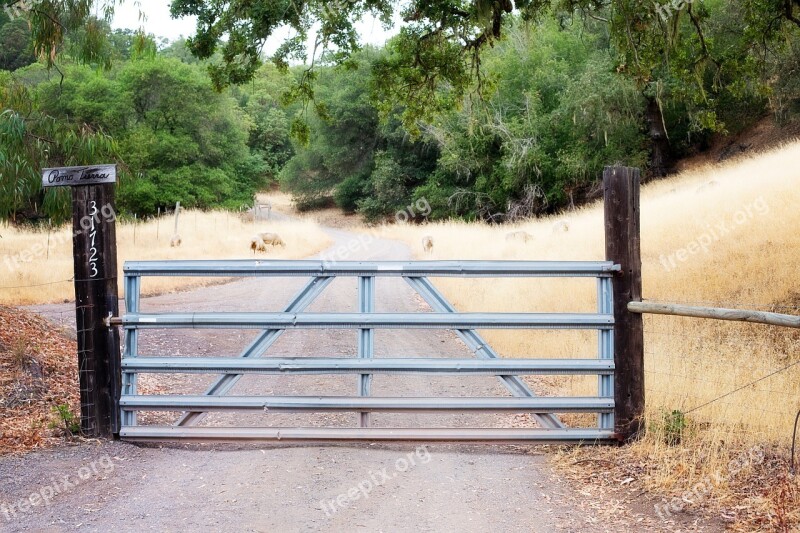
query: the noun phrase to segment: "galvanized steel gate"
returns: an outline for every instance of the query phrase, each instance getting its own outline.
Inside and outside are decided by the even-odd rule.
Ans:
[[[122,361],[121,438],[138,441],[192,440],[197,441],[395,441],[538,442],[588,441],[614,439],[614,323],[611,275],[620,268],[611,262],[510,262],[506,261],[412,262],[339,262],[331,265],[321,261],[176,261],[172,262],[129,262],[124,266],[127,312],[121,321],[126,333]],[[311,278],[281,313],[140,313],[140,283],[144,276],[269,277],[303,276]],[[597,278],[597,313],[578,314],[508,313],[459,313],[427,277],[592,277]],[[599,331],[597,357],[582,359],[502,359],[475,330],[477,329],[582,329]],[[160,328],[204,328],[259,329],[262,333],[237,357],[139,357],[139,331]],[[497,376],[513,396],[484,398],[407,398],[370,396],[372,375],[379,374],[436,374]],[[352,374],[359,376],[358,396],[345,397],[292,396],[232,396],[227,394],[244,374]],[[474,354],[475,359],[416,358],[373,358],[374,329],[453,329]],[[466,412],[531,412],[541,428],[370,428],[370,412]],[[336,428],[205,427],[196,425],[208,411],[264,411],[290,412],[360,412],[360,427]],[[265,357],[265,353],[285,330],[312,328],[358,330],[358,358]],[[137,390],[137,375],[144,373],[196,373],[220,375],[203,395],[140,395]],[[434,312],[416,313],[374,313],[376,277],[401,277],[430,305]],[[598,395],[593,397],[537,397],[519,375],[598,375]],[[304,311],[336,277],[358,277],[359,313],[308,313]],[[138,411],[180,411],[184,414],[171,426],[137,425]],[[596,427],[567,428],[554,413],[597,412]]]

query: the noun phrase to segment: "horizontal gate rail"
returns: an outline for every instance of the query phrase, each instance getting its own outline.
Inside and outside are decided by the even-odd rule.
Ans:
[[[124,327],[127,338],[121,364],[124,386],[118,404],[122,417],[120,437],[134,441],[187,440],[209,442],[271,441],[294,442],[337,442],[418,441],[508,443],[603,441],[614,440],[614,379],[613,334],[615,323],[611,280],[621,269],[611,261],[568,262],[472,261],[372,262],[278,261],[243,260],[237,261],[171,261],[129,262],[125,264],[127,315],[109,318],[106,323]],[[233,277],[303,277],[312,278],[280,312],[142,312],[140,305],[141,278],[150,276]],[[434,277],[487,278],[596,278],[598,302],[595,313],[459,312],[428,279]],[[537,358],[513,359],[500,357],[478,332],[485,329],[524,330],[596,330],[598,335],[597,358]],[[138,332],[153,329],[256,329],[261,331],[237,357],[175,357],[168,352],[139,357]],[[500,380],[510,393],[511,397],[374,397],[370,385],[375,374],[491,376]],[[354,396],[306,396],[230,395],[236,382],[245,375],[349,375],[359,377]],[[529,413],[540,428],[372,428],[370,420],[373,412],[408,413]],[[392,354],[388,357],[374,358],[373,334],[376,329],[452,330],[462,339],[473,358],[437,358],[434,352],[415,357]],[[207,412],[243,411],[264,416],[256,425],[262,425],[271,413],[355,413],[357,428],[197,427]],[[265,354],[285,330],[357,330],[359,343],[356,358],[324,353],[314,357],[269,357]],[[433,312],[374,313],[376,280],[379,276],[405,280],[430,306]],[[217,376],[203,394],[194,391],[186,395],[140,395],[137,390],[138,374],[212,374]],[[598,395],[587,397],[539,397],[524,375],[565,375],[598,376]],[[359,283],[357,312],[332,313],[304,312],[336,277],[355,277]],[[140,411],[182,412],[172,426],[138,426],[137,416]],[[593,428],[566,428],[559,413],[596,413],[598,424]]]
[[[216,411],[325,412],[435,412],[457,411],[526,412],[530,411],[545,412],[609,412],[613,410],[614,403],[612,398],[584,397],[557,398],[551,397],[519,398],[515,397],[497,398],[458,398],[372,397],[304,396],[282,397],[247,396],[216,396],[140,395],[121,397],[120,404],[125,410],[157,411],[195,410]]]
[[[427,302],[434,312],[447,313],[457,313],[456,309],[439,290],[425,277],[407,277],[403,279]],[[500,357],[483,338],[478,332],[470,329],[462,329],[454,331],[476,357],[483,360],[489,360],[500,359]],[[507,374],[498,377],[501,382],[515,397],[532,397],[537,396],[520,376]],[[543,428],[557,429],[566,427],[557,416],[549,413],[533,413],[534,417]]]
[[[384,359],[316,358],[307,357],[291,358],[243,359],[238,358],[141,357],[123,360],[122,371],[144,373],[250,374],[420,374],[440,373],[444,374],[499,375],[520,374],[543,375],[597,375],[614,374],[614,360],[582,359],[496,359],[492,360],[400,358]]]
[[[321,261],[263,261],[257,260],[185,261],[169,261],[125,262],[124,275],[138,276],[249,277],[268,276],[272,277],[347,276],[367,276],[496,277],[611,277],[620,267],[609,261],[566,262],[550,261],[464,261],[374,262],[344,261],[332,263]]]
[[[284,309],[284,312],[303,312],[332,282],[334,277],[325,277],[317,276],[311,278],[292,299]],[[269,329],[261,332],[239,356],[243,359],[254,359],[262,357],[267,350],[278,340],[285,330],[279,329]],[[206,395],[223,395],[228,393],[241,378],[242,374],[226,374],[220,376],[206,391]],[[177,425],[192,425],[198,423],[205,415],[201,412],[188,412],[183,414],[177,422]]]
[[[270,441],[284,443],[324,442],[328,443],[349,442],[360,442],[364,443],[397,441],[406,442],[451,442],[505,444],[543,443],[608,442],[616,438],[613,431],[594,429],[517,429],[495,428],[405,428],[393,429],[371,428],[242,428],[156,426],[123,427],[119,435],[125,440],[137,442],[191,441],[198,442],[266,442]]]
[[[497,313],[172,313],[168,314],[129,314],[122,318],[121,323],[125,328],[146,329],[182,328],[199,329],[229,328],[234,329],[360,329],[368,328],[397,329],[603,329],[613,329],[614,319],[610,314],[587,314]]]

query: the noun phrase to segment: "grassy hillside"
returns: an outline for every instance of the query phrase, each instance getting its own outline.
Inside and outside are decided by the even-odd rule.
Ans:
[[[800,142],[768,153],[721,166],[711,166],[643,187],[641,203],[644,293],[646,299],[790,310],[797,308],[800,291],[800,234],[796,230],[800,222]],[[746,378],[773,370],[775,365],[797,356],[790,348],[799,346],[800,336],[763,327],[670,318],[647,317],[650,408],[687,409],[729,389]],[[434,238],[433,259],[588,260],[604,259],[602,205],[598,203],[556,218],[533,221],[512,227],[452,222],[417,226],[399,225],[380,228],[383,235],[407,240],[422,257],[421,239],[427,234]],[[460,310],[479,310],[594,311],[596,304],[594,280],[511,280],[496,281],[438,280]],[[711,407],[696,416],[706,420],[721,419],[755,425],[774,436],[787,436],[792,413],[785,407],[786,398],[773,394],[760,397],[757,388],[740,393],[741,408]],[[488,332],[504,355],[531,355],[529,346],[537,346],[536,355],[575,356],[588,353],[583,341],[593,341],[594,335],[534,333],[527,335]],[[775,377],[768,388],[796,392],[800,374],[786,373]],[[709,345],[697,340],[728,340],[732,334],[747,344],[732,343],[721,362],[719,342]],[[505,240],[510,231],[526,231],[534,237],[527,243]],[[686,380],[661,380],[656,376],[674,371]],[[752,404],[767,411],[756,420],[750,420]]]
[[[793,423],[800,404],[800,331],[766,326],[666,317],[645,317],[646,380],[648,437],[635,446],[610,456],[614,465],[642,467],[631,479],[664,495],[679,494],[719,473],[724,481],[712,493],[682,506],[727,509],[736,520],[747,518],[749,527],[781,528],[799,517],[785,507],[798,498],[797,480],[784,483],[776,475],[785,473]],[[644,299],[800,313],[800,142],[794,142],[769,152],[715,166],[702,167],[643,187],[641,202]],[[379,234],[408,241],[420,257],[436,259],[591,260],[604,259],[603,206],[599,203],[557,217],[532,221],[512,227],[452,222],[416,226],[402,225],[381,227]],[[596,300],[594,280],[439,280],[435,281],[460,310],[595,311]],[[579,332],[486,332],[486,337],[504,356],[575,357],[596,355],[596,335]],[[553,378],[537,384],[549,394],[596,394],[595,378]],[[769,460],[728,477],[729,462],[755,446],[769,451]],[[505,240],[512,231],[525,231],[534,236],[528,243]],[[426,234],[434,238],[433,252],[425,256],[421,242]],[[598,476],[628,479],[629,470]],[[589,463],[594,469],[608,470],[602,463]],[[594,423],[584,416],[579,422]]]

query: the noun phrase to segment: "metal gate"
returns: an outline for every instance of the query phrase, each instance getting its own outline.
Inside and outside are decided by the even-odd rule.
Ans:
[[[370,262],[274,261],[173,261],[169,262],[127,262],[124,268],[127,312],[121,321],[125,334],[122,363],[122,391],[119,403],[121,423],[120,438],[135,441],[362,441],[456,441],[492,443],[592,441],[614,439],[614,321],[611,277],[620,267],[610,262],[524,262],[496,261]],[[140,313],[141,278],[148,276],[241,277],[307,277],[311,278],[280,313],[238,312],[189,313]],[[461,277],[476,278],[593,277],[597,279],[597,313],[458,313],[428,277]],[[598,331],[598,347],[596,357],[581,359],[503,359],[479,336],[477,329],[581,329]],[[161,328],[204,328],[257,329],[262,331],[238,357],[139,357],[138,343],[140,330]],[[508,397],[410,398],[371,396],[371,381],[374,374],[435,374],[496,376],[512,395]],[[245,374],[358,374],[358,389],[353,396],[229,396],[232,387]],[[373,358],[374,330],[378,329],[452,329],[475,355],[473,359],[421,358]],[[540,428],[370,428],[371,412],[504,412],[533,414]],[[211,411],[265,411],[287,412],[361,412],[359,427],[298,428],[197,426],[204,414]],[[358,358],[264,357],[267,351],[285,330],[310,328],[358,330]],[[194,373],[219,375],[203,395],[142,395],[136,390],[139,373]],[[403,278],[430,306],[434,312],[414,313],[374,313],[376,282],[377,277]],[[593,397],[538,397],[520,375],[598,375],[598,394]],[[358,277],[358,313],[311,313],[304,310],[338,277]],[[137,413],[141,411],[184,412],[172,425],[138,425]],[[595,427],[567,428],[555,413],[597,412]]]

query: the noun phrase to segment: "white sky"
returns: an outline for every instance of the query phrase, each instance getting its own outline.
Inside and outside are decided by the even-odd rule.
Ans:
[[[174,40],[182,36],[187,38],[195,33],[196,25],[195,17],[186,17],[179,19],[171,19],[169,10],[170,0],[124,0],[122,4],[116,6],[112,27],[121,29],[125,28],[136,29],[143,26],[146,32],[156,36]],[[382,45],[397,32],[395,28],[386,33],[379,21],[370,16],[357,24],[357,28],[364,44]],[[289,32],[285,31],[280,35],[275,35],[268,41],[265,51],[266,55],[271,55]],[[140,10],[147,16],[144,22],[138,19]],[[396,20],[396,27],[400,21]]]

